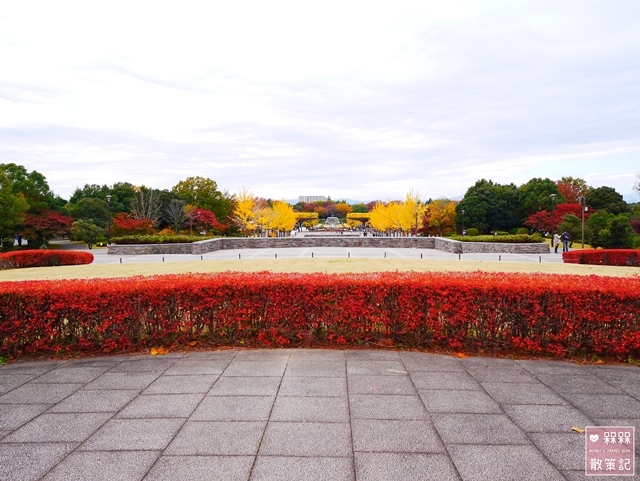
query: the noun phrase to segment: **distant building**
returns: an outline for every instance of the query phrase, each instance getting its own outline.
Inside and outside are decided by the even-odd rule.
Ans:
[[[298,202],[308,203],[321,202],[326,202],[327,200],[327,196],[299,196],[299,200]]]

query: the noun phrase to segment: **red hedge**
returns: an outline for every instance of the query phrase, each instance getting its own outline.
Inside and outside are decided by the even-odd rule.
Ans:
[[[562,256],[563,262],[568,263],[588,264],[595,265],[628,266],[640,266],[640,261],[639,250],[627,249],[598,249],[596,250],[579,250],[564,252]]]
[[[580,352],[640,358],[640,277],[620,279],[594,276],[570,276],[491,273],[468,273],[303,274],[249,273],[198,274],[108,279],[6,282],[0,284],[0,355],[13,357],[34,352],[131,350],[154,346],[216,345],[303,346],[379,344],[495,352],[546,353],[570,356]]]
[[[90,264],[94,258],[93,254],[87,252],[47,250],[27,250],[17,251],[0,254],[0,269],[5,269],[69,265]]]

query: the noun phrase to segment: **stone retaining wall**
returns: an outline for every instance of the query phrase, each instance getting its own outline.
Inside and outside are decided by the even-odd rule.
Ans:
[[[275,238],[220,238],[201,241],[190,244],[156,244],[134,245],[108,245],[108,254],[115,255],[176,254],[188,254],[199,255],[220,250],[239,249],[244,249],[312,247],[383,248],[409,248],[436,249],[455,254],[470,253],[514,253],[541,254],[550,252],[548,245],[544,243],[520,244],[462,242],[445,238],[425,237],[336,237],[297,237]]]

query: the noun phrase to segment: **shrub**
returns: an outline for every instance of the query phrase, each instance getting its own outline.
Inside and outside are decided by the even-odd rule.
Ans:
[[[42,249],[38,250],[23,250],[0,254],[0,269],[6,269],[36,267],[89,264],[94,260],[93,254],[86,252],[53,250]]]
[[[518,235],[528,235],[529,233],[529,229],[522,227],[524,228],[518,228],[515,234]]]
[[[628,249],[598,249],[596,250],[576,250],[563,253],[562,258],[564,263],[569,263],[618,266],[640,266],[640,250]]]
[[[469,228],[467,229],[466,230],[466,236],[478,236],[480,233],[478,229],[474,228]]]
[[[220,346],[322,346],[401,345],[407,348],[417,348],[558,355],[567,357],[581,352],[625,358],[640,356],[640,276],[621,281],[606,277],[492,273],[427,273],[330,274],[226,273],[211,275],[197,274],[109,279],[7,282],[0,283],[0,356],[11,357],[32,353],[117,351],[141,349],[161,345],[174,348],[198,344]]]
[[[111,237],[111,243],[122,245],[131,244],[157,244],[180,243],[190,243],[215,238],[215,236],[189,235],[146,235],[142,236],[134,235],[129,236]]]
[[[470,237],[468,236],[458,236],[460,235],[451,236],[452,239],[467,242],[483,242],[506,243],[538,243],[543,242],[543,238],[538,235],[531,235],[528,234],[524,235],[478,235]]]

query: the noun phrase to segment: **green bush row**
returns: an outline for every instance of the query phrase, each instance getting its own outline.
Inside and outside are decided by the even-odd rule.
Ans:
[[[515,235],[487,235],[465,236],[455,235],[450,237],[451,239],[466,242],[486,242],[509,243],[539,243],[544,241],[543,237],[539,235],[519,234]]]
[[[182,243],[190,243],[215,238],[215,236],[189,235],[130,235],[126,236],[111,237],[111,243],[120,245],[133,244],[159,244]]]

